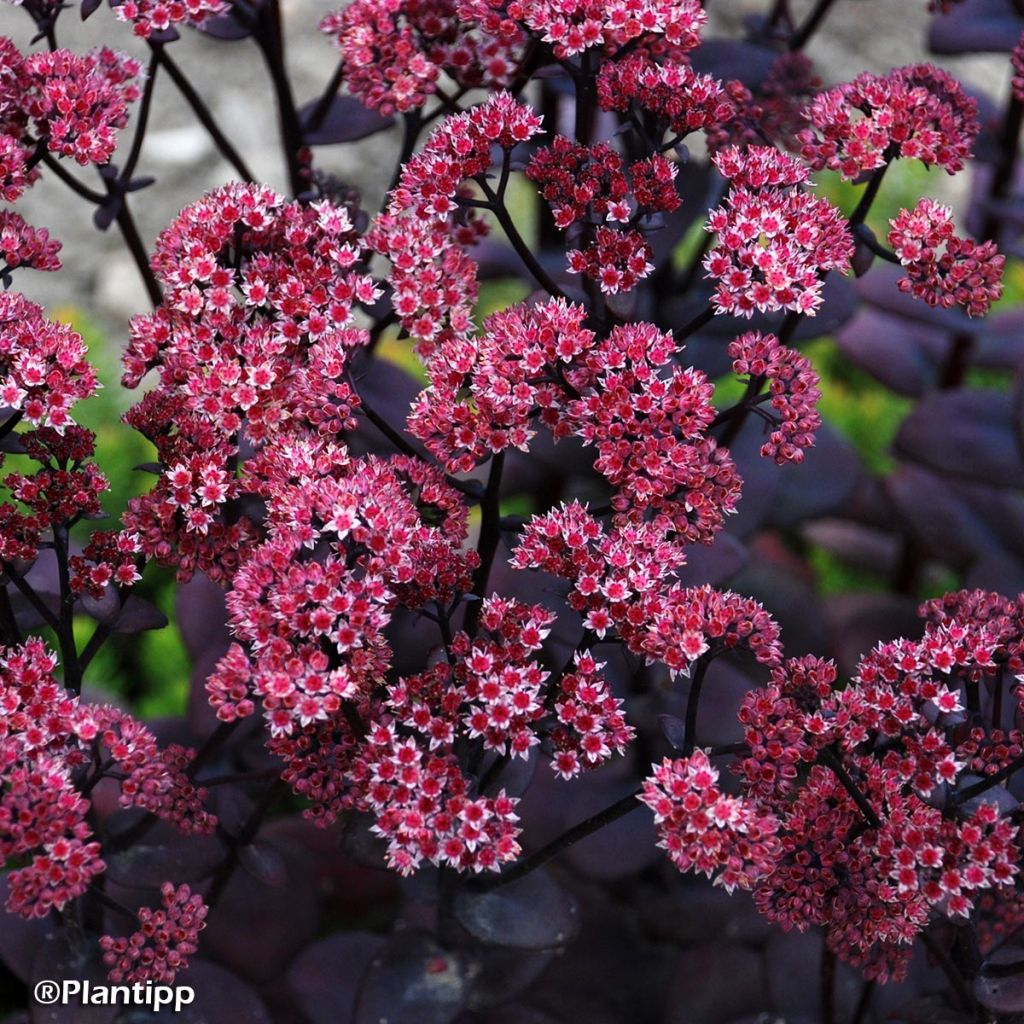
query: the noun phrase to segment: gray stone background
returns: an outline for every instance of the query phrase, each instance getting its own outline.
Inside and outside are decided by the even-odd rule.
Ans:
[[[127,317],[148,307],[135,267],[123,251],[116,227],[101,235],[91,224],[91,210],[51,175],[44,177],[17,205],[30,223],[48,227],[64,244],[64,270],[56,274],[26,273],[18,276],[17,286],[50,308],[73,306],[84,308],[116,341],[125,338]],[[259,178],[280,189],[286,180],[277,145],[276,111],[261,57],[250,41],[223,43],[186,30],[172,49],[175,58],[203,94],[216,117]],[[157,184],[132,198],[132,207],[148,247],[180,207],[233,176],[168,79],[158,83],[150,128],[137,174],[156,176]],[[924,41],[929,18],[925,0],[841,0],[808,50],[826,84],[841,81],[864,69],[879,71],[925,58]],[[335,68],[336,54],[329,41],[316,30],[320,18],[338,5],[327,0],[284,0],[289,62],[298,103],[317,97]],[[319,148],[318,165],[363,188],[368,204],[379,199],[388,178],[396,142],[390,132],[359,144]],[[103,43],[146,57],[146,47],[104,6],[84,25],[74,9],[62,14],[58,42],[78,51]],[[1010,71],[1004,54],[995,57],[943,58],[941,63],[970,84],[1001,98],[1006,90]],[[765,10],[765,0],[710,0],[711,24],[707,34],[737,34],[745,14]],[[0,0],[0,31],[26,49],[34,30],[28,14]],[[966,174],[955,180],[936,174],[934,184],[944,199],[955,201],[966,184]],[[93,169],[74,169],[87,184],[96,184]],[[793,0],[796,13],[804,14],[813,0]],[[125,147],[131,143],[131,125],[121,135]]]

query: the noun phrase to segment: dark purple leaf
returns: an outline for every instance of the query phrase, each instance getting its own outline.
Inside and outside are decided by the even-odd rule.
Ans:
[[[172,879],[179,883],[195,883],[207,878],[224,858],[224,849],[220,842],[212,836],[195,836],[179,840],[176,835],[166,844],[139,843],[126,850],[106,856],[107,874],[111,880],[127,888],[157,888],[165,881]]]
[[[83,21],[90,17],[98,8],[100,6],[101,0],[82,0],[80,7],[80,14]]]
[[[123,205],[123,195],[115,194],[95,209],[93,216],[93,224],[100,232],[108,230],[119,214]]]
[[[148,1014],[145,1019],[160,1024],[239,1024],[272,1024],[270,1013],[255,990],[240,978],[216,964],[191,957],[189,969],[178,977],[178,984],[188,984],[194,990],[195,998],[193,1003],[175,1012],[173,1006],[164,1008],[157,1014]]]
[[[196,659],[204,652],[213,651],[218,659],[230,644],[230,635],[226,623],[226,610],[224,589],[201,574],[197,574],[189,582],[178,586],[176,600],[176,619],[187,651],[192,659]]]
[[[984,390],[954,390],[934,393],[925,398],[904,421],[894,441],[894,450],[901,456],[937,471],[983,482],[993,482],[1012,487],[1024,487],[1024,469],[1013,425],[1013,397],[1007,392]]]
[[[948,480],[926,469],[907,464],[885,478],[885,489],[894,504],[897,516],[926,550],[953,567],[964,567],[987,555],[1005,555],[1006,551],[1019,550],[1024,536],[1024,499],[1014,492],[988,486]]]
[[[468,1001],[473,972],[471,963],[462,953],[443,949],[429,934],[410,930],[395,936],[372,962],[359,991],[353,1024],[379,1024],[382,1020],[392,1024],[448,1024],[458,1016]]]
[[[826,518],[805,524],[802,528],[802,533],[807,540],[820,547],[848,565],[886,577],[894,572],[901,555],[901,545],[899,537],[890,530],[881,529],[876,526],[841,518]]]
[[[273,844],[260,839],[239,850],[239,864],[255,879],[265,885],[274,888],[281,888],[288,883],[288,867],[284,857]]]
[[[677,717],[669,714],[660,714],[658,718],[662,732],[669,744],[676,750],[682,750],[685,746],[685,723]]]
[[[979,1002],[988,1009],[1000,1014],[1019,1013],[1024,1012],[1024,947],[1012,943],[996,948],[984,962],[974,982],[974,993]]]
[[[950,1007],[942,995],[927,995],[914,1000],[900,1007],[891,1013],[888,1019],[898,1024],[973,1024],[976,1020],[975,1015]]]
[[[520,880],[485,892],[475,892],[470,885],[462,886],[454,901],[454,912],[457,919],[467,931],[482,943],[531,950],[547,949],[565,945],[575,934],[578,928],[578,907],[576,901],[543,871],[535,871]]]
[[[281,841],[276,848],[284,863],[284,884],[269,885],[244,870],[236,870],[225,887],[216,914],[211,914],[203,935],[204,948],[219,962],[246,980],[257,982],[277,976],[291,960],[312,938],[317,929],[319,897],[310,857],[298,844]]]
[[[723,80],[736,79],[752,90],[760,86],[778,57],[778,51],[750,42],[730,39],[714,38],[704,42],[691,55],[692,64],[695,70]]]
[[[765,424],[758,418],[750,417],[730,449],[745,485],[738,516],[729,523],[731,530],[744,537],[753,524],[766,521],[775,526],[788,527],[806,519],[817,518],[844,506],[860,482],[863,471],[859,458],[849,442],[826,424],[817,433],[814,447],[807,449],[803,463],[779,466],[759,454],[764,440]],[[768,494],[757,493],[764,487]]]
[[[984,555],[971,567],[963,582],[963,586],[968,589],[981,589],[998,592],[1008,597],[1014,598],[1024,591],[1024,561],[1009,556],[1004,553]]]
[[[26,919],[17,914],[9,913],[0,909],[0,962],[4,963],[9,970],[25,984],[29,981],[36,953],[53,926],[48,920]],[[0,874],[0,908],[7,902],[8,894],[7,873]]]
[[[672,965],[671,982],[663,1024],[717,1024],[745,1013],[755,1014],[768,1004],[762,951],[742,947],[736,944],[721,944],[705,943],[681,952]]]
[[[687,550],[687,562],[679,575],[680,581],[689,587],[704,584],[718,585],[727,580],[746,565],[748,556],[747,549],[732,533],[724,531],[718,534],[710,546],[700,545],[692,545]]]
[[[97,946],[91,942],[76,943],[74,949],[68,939],[68,932],[62,931],[48,935],[39,946],[33,961],[29,989],[33,990],[39,982],[88,982],[92,985],[108,985],[107,971],[102,962]],[[111,1024],[120,1014],[121,1006],[86,1006],[72,996],[67,1003],[46,1005],[33,1001],[30,1008],[32,1024]]]
[[[823,301],[815,316],[806,316],[801,319],[794,333],[794,340],[799,341],[806,341],[833,334],[853,317],[858,307],[858,295],[853,283],[847,278],[834,273],[826,278],[822,290]]]
[[[931,51],[937,54],[955,54],[975,52],[1008,52],[1013,49],[1024,27],[1024,21],[1016,11],[1011,0],[963,0],[947,14],[934,18],[929,31],[928,44]]]
[[[301,952],[287,969],[286,982],[289,992],[297,1005],[305,1014],[310,1024],[336,1024],[352,1020],[360,984],[373,958],[383,950],[386,940],[379,935],[357,932],[344,932],[334,934],[311,945]]]
[[[252,33],[252,29],[233,13],[233,11],[226,14],[207,18],[195,26],[201,33],[215,39],[223,41],[236,41],[248,38]]]
[[[89,616],[99,622],[113,624],[121,614],[121,600],[116,587],[112,584],[108,584],[99,598],[94,597],[88,593],[83,593],[79,599],[79,607]]]
[[[164,628],[169,623],[165,614],[153,604],[147,600],[131,594],[126,600],[112,627],[113,632],[120,634],[136,634],[140,632]]]
[[[1024,310],[1012,309],[989,316],[986,320],[986,330],[975,339],[975,346],[971,353],[971,364],[981,368],[1011,371],[1017,371],[1024,363]]]
[[[468,1000],[468,1009],[478,1011],[503,1004],[525,992],[547,968],[557,954],[552,950],[530,951],[509,947],[479,946],[473,950],[474,962],[474,973],[472,990]]]
[[[878,643],[903,637],[914,638],[922,633],[923,625],[917,614],[917,600],[906,596],[880,593],[847,593],[827,598],[824,609],[827,629],[831,644],[830,654],[835,658],[843,677],[853,675],[860,658]]]
[[[916,397],[933,388],[938,380],[940,362],[951,344],[949,336],[933,327],[917,321],[912,321],[869,307],[861,310],[837,335],[837,343],[840,350],[848,359],[897,394]]]
[[[311,120],[319,105],[319,99],[307,103],[298,112],[302,123],[309,126],[304,130],[303,141],[310,146],[319,146],[360,140],[387,129],[395,123],[393,117],[383,117],[377,112],[366,107],[356,98],[345,95],[335,95],[325,115],[314,125]]]

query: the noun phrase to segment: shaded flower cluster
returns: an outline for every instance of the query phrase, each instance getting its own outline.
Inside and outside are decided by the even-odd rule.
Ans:
[[[822,422],[816,405],[820,396],[818,376],[808,359],[794,350],[781,345],[774,335],[762,335],[757,332],[748,332],[729,344],[728,354],[733,359],[733,372],[752,381],[768,380],[770,404],[778,417],[778,422],[770,421],[771,435],[761,448],[761,456],[774,459],[780,465],[786,462],[802,462],[805,448],[813,446],[815,434]]]
[[[458,9],[461,17],[474,20],[492,36],[508,38],[515,35],[521,25],[551,46],[557,58],[564,59],[598,46],[613,52],[637,40],[666,45],[679,52],[686,52],[698,45],[706,14],[698,0],[614,0],[587,0],[581,3],[558,0],[459,0]]]
[[[168,882],[161,887],[161,908],[154,910],[148,907],[138,908],[139,929],[127,937],[101,936],[100,941],[104,962],[109,967],[109,977],[112,984],[136,983],[173,984],[178,972],[188,967],[188,956],[196,952],[199,932],[204,928],[207,909],[201,895],[193,894],[188,885],[175,886]]]
[[[959,305],[971,316],[983,316],[1002,293],[1002,279],[1005,257],[998,253],[994,241],[978,242],[956,236],[950,208],[925,197],[911,210],[903,210],[892,220],[888,239],[907,274],[898,283],[900,290],[911,294],[930,305],[945,308]]]
[[[517,70],[518,40],[490,37],[459,18],[454,0],[359,0],[324,18],[319,29],[333,38],[345,63],[345,82],[350,92],[367,106],[385,115],[419,108],[434,91],[439,76],[444,72],[463,88],[499,88],[508,86]]]
[[[864,172],[876,170],[894,158],[916,159],[929,166],[943,167],[950,175],[962,169],[972,150],[974,140],[980,130],[976,102],[950,74],[927,63],[896,69],[884,76],[865,72],[851,82],[820,93],[806,111],[811,125],[800,134],[803,155],[813,169],[829,168],[836,171],[851,181]]]

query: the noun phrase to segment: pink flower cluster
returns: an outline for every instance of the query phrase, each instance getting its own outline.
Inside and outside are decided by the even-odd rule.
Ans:
[[[671,61],[659,63],[644,53],[634,53],[622,60],[606,62],[602,65],[597,80],[598,98],[601,108],[607,111],[625,112],[634,106],[645,115],[656,120],[660,134],[669,131],[680,140],[695,130],[709,131],[734,117],[735,106],[720,82],[709,75],[697,73],[688,64]]]
[[[820,428],[821,418],[816,406],[821,394],[818,388],[819,379],[809,360],[794,350],[780,344],[775,335],[762,335],[758,332],[747,332],[729,344],[728,354],[733,360],[733,372],[752,380],[767,379],[771,405],[778,417],[778,422],[772,422],[771,436],[761,447],[761,455],[781,465],[787,462],[802,463],[805,448],[813,446],[815,433]]]
[[[55,271],[60,269],[61,264],[58,254],[61,248],[61,242],[51,238],[47,229],[34,228],[27,224],[21,216],[12,210],[2,210],[0,214],[0,256],[3,260],[7,270],[23,267],[44,271]]]
[[[155,444],[163,470],[153,491],[131,503],[123,523],[140,537],[145,555],[176,566],[183,579],[199,568],[217,579],[232,574],[239,564],[239,553],[253,541],[253,526],[239,508],[244,495],[262,491],[265,478],[275,475],[275,453],[306,438],[325,439],[349,424],[357,401],[345,374],[351,351],[366,344],[366,332],[352,326],[354,306],[374,302],[379,294],[368,276],[354,269],[363,254],[347,211],[324,201],[303,206],[258,185],[228,185],[187,207],[160,237],[151,263],[164,288],[164,300],[154,313],[135,317],[125,360],[124,384],[135,387],[150,369],[159,368],[160,384],[130,411],[126,420]],[[243,427],[246,445],[259,453],[246,461],[247,479],[241,483],[237,473]]]
[[[705,655],[712,657],[737,648],[749,649],[759,661],[773,666],[781,660],[778,626],[758,602],[706,586],[687,588],[671,582],[672,573],[686,561],[681,546],[666,536],[664,523],[635,524],[626,517],[609,532],[577,501],[532,519],[526,526],[511,559],[515,568],[541,570],[572,582],[568,604],[584,617],[584,626],[603,640],[612,630],[632,652],[666,665],[673,674],[688,671],[693,662]]]
[[[952,219],[952,209],[924,197],[912,211],[902,210],[892,221],[888,239],[907,274],[898,283],[900,290],[912,294],[929,305],[948,308],[958,304],[971,316],[983,316],[1002,293],[1002,277],[1005,261],[992,240],[980,243],[956,235]]]
[[[104,870],[99,843],[92,839],[87,814],[91,804],[78,792],[74,779],[87,766],[108,763],[125,776],[119,798],[123,806],[144,806],[184,832],[211,832],[216,820],[201,806],[206,792],[191,786],[184,777],[180,760],[191,759],[195,752],[178,750],[160,752],[150,731],[120,710],[107,706],[82,704],[55,679],[56,658],[40,639],[30,639],[20,646],[0,649],[0,845],[0,859],[20,858],[25,864],[10,873],[8,909],[28,917],[43,917],[86,892],[92,878]]]
[[[131,24],[135,35],[148,40],[152,36],[164,36],[175,31],[175,27],[182,24],[199,26],[210,17],[228,11],[230,0],[124,0],[113,9],[121,21]]]
[[[503,38],[514,37],[521,25],[552,47],[556,58],[565,59],[595,47],[601,47],[612,53],[637,40],[665,45],[681,53],[691,50],[699,44],[701,31],[707,16],[698,0],[561,0],[459,0],[458,10],[461,17],[475,21],[492,36]]]
[[[15,292],[0,293],[0,403],[21,413],[25,421],[35,426],[51,427],[59,433],[70,425],[70,411],[75,403],[94,394],[98,386],[95,373],[86,359],[86,348],[80,335],[68,325],[48,320],[40,307]]]
[[[384,116],[421,107],[433,92],[439,76],[444,72],[463,88],[482,87],[493,89],[509,86],[518,67],[518,39],[493,38],[458,17],[455,0],[359,0],[324,18],[319,29],[333,38],[345,64],[345,82],[350,92],[372,109],[378,109]]]
[[[714,152],[732,144],[743,148],[768,142],[790,150],[799,149],[797,134],[807,126],[806,107],[821,88],[821,79],[816,75],[812,62],[802,51],[779,54],[754,93],[738,80],[729,81],[724,89],[732,108],[708,128],[708,147]]]
[[[770,813],[760,812],[755,803],[724,794],[718,786],[719,774],[704,750],[696,750],[689,757],[673,760],[665,759],[645,782],[640,800],[652,810],[659,835],[659,844],[679,870],[704,874],[729,892],[737,888],[750,889],[771,873],[780,848],[776,835],[778,823]]]
[[[399,185],[391,195],[386,211],[378,218],[367,240],[373,249],[390,260],[393,304],[406,330],[420,343],[424,357],[449,338],[463,338],[471,334],[473,305],[477,294],[476,267],[453,238],[456,226],[452,218],[463,181],[483,175],[491,165],[491,148],[496,145],[507,153],[518,144],[527,141],[540,131],[540,119],[527,107],[518,103],[508,93],[499,93],[468,112],[448,118],[432,132],[420,152],[404,166]]]
[[[715,156],[715,165],[733,185],[723,205],[710,212],[706,230],[717,234],[717,242],[702,263],[709,277],[717,283],[712,302],[717,312],[749,317],[756,311],[786,310],[813,316],[821,302],[822,279],[829,270],[848,271],[854,244],[841,213],[826,199],[809,194],[801,186],[809,177],[806,168],[772,148],[752,147],[744,153],[730,147]]]
[[[233,579],[228,605],[234,634],[253,651],[248,663],[238,647],[231,651],[208,682],[212,702],[224,721],[252,713],[259,698],[273,735],[289,734],[338,715],[344,700],[360,699],[387,671],[391,653],[383,633],[399,600],[408,607],[420,607],[431,601],[450,601],[457,590],[467,590],[476,555],[460,551],[467,532],[467,511],[438,471],[401,456],[388,461],[371,458],[354,462],[335,477],[319,475],[315,461],[291,467],[299,478],[272,490],[269,505],[271,521],[280,525],[251,553]],[[314,560],[306,554],[318,544],[324,555]]]
[[[771,853],[754,877],[740,876],[763,914],[786,929],[823,926],[830,949],[881,980],[904,974],[914,939],[936,915],[967,917],[983,893],[1002,890],[1017,876],[1020,853],[1018,826],[1000,811],[999,789],[961,807],[958,791],[1010,763],[1023,747],[1021,734],[963,732],[963,693],[987,677],[1020,667],[1024,625],[1021,602],[978,591],[957,593],[923,605],[924,637],[881,644],[862,660],[855,680],[839,686],[834,664],[812,657],[776,662],[768,685],[749,692],[740,712],[746,747],[733,764],[743,786],[739,799],[723,806],[716,775],[702,756],[660,766],[645,787],[644,800],[655,810],[664,843],[684,870],[710,871],[729,862],[746,865],[749,837],[742,832],[716,832],[710,848],[718,860],[700,861],[687,842],[716,821],[773,820]]]
[[[865,72],[851,82],[820,93],[807,110],[810,126],[800,133],[803,155],[814,170],[826,168],[838,171],[845,179],[854,180],[864,172],[876,170],[895,158],[916,159],[929,166],[941,166],[951,175],[962,169],[980,129],[976,102],[950,74],[927,63],[898,68],[883,76]]]
[[[192,892],[188,885],[175,886],[168,881],[161,888],[161,908],[154,910],[148,907],[138,908],[139,929],[127,937],[103,935],[99,940],[105,964],[109,967],[109,979],[114,984],[150,983],[169,985],[173,983],[178,972],[188,967],[188,956],[196,952],[199,933],[205,926],[207,908],[201,896]]]

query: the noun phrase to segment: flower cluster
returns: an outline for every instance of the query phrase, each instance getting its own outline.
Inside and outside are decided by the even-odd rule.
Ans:
[[[591,344],[595,335],[584,327],[584,308],[558,299],[534,306],[514,306],[486,318],[480,336],[444,347],[429,362],[430,385],[415,399],[408,421],[408,427],[451,472],[468,471],[491,455],[513,446],[525,451],[534,432],[532,425],[538,410],[552,428],[558,424],[558,409],[566,402],[556,368],[568,364]]]
[[[659,63],[642,53],[634,53],[622,60],[605,62],[601,68],[597,79],[598,98],[601,108],[608,111],[628,111],[632,105],[656,122],[658,135],[670,130],[674,137],[681,139],[693,131],[713,129],[734,117],[735,107],[721,83],[709,75],[697,73],[688,64],[671,61]]]
[[[172,984],[178,972],[188,967],[188,956],[196,952],[199,933],[205,926],[207,908],[201,895],[192,893],[188,885],[175,886],[168,881],[161,888],[161,909],[142,907],[138,909],[139,929],[127,937],[101,936],[100,941],[104,962],[109,969],[109,979],[113,984],[138,983]]]
[[[55,677],[56,658],[41,640],[33,639],[20,646],[0,649],[0,706],[4,711],[0,730],[0,858],[25,861],[9,877],[8,909],[26,916],[42,917],[84,893],[92,878],[104,870],[99,843],[93,840],[87,819],[90,803],[77,790],[74,779],[90,764],[116,768],[123,777],[120,804],[145,807],[185,832],[210,832],[217,822],[201,805],[205,794],[186,780],[183,765],[195,752],[173,747],[161,753],[150,731],[120,710],[105,705],[86,705],[67,692]]]
[[[715,415],[711,402],[713,388],[701,371],[675,365],[676,342],[671,335],[660,332],[652,324],[636,323],[617,327],[584,355],[584,370],[571,378],[581,397],[569,403],[565,418],[573,434],[598,450],[595,466],[617,490],[612,506],[619,512],[650,509],[664,516],[666,524],[689,540],[706,540],[718,528],[724,515],[734,508],[739,492],[739,480],[727,453],[717,448],[705,432]]]
[[[499,93],[468,112],[447,119],[432,132],[421,151],[405,165],[399,183],[368,239],[370,246],[390,260],[394,307],[407,331],[421,343],[421,353],[426,356],[447,339],[467,337],[471,332],[473,305],[477,294],[476,267],[455,241],[453,217],[463,181],[483,175],[490,167],[492,146],[498,145],[507,153],[516,145],[531,139],[540,129],[540,118],[506,93]]]
[[[597,282],[602,292],[609,294],[630,291],[654,270],[653,255],[650,245],[640,231],[632,230],[625,232],[603,226],[596,229],[593,240],[582,249],[570,250],[567,255],[569,273],[580,274]]]
[[[984,892],[1001,891],[1017,874],[1020,851],[1017,825],[1000,811],[999,790],[963,804],[958,794],[972,783],[1009,765],[1024,746],[1021,736],[973,729],[965,739],[962,693],[986,678],[1020,665],[1024,627],[1020,602],[979,591],[954,594],[923,605],[924,637],[880,644],[862,660],[853,682],[840,686],[834,664],[812,657],[776,663],[768,684],[747,694],[739,716],[744,729],[744,750],[732,766],[742,781],[741,805],[761,819],[774,818],[773,851],[768,869],[749,882],[760,911],[785,928],[824,927],[829,949],[880,980],[904,974],[913,941],[935,914],[966,918]],[[697,762],[703,785],[692,783],[692,759],[661,766],[645,787],[645,801],[655,810],[660,827],[669,813],[678,815],[665,844],[675,839],[682,869],[709,871],[685,846],[685,839],[705,827],[717,811],[727,822],[740,812],[730,804],[719,812],[721,796],[705,762]],[[745,857],[748,836],[727,833],[718,861]]]
[[[342,701],[360,698],[387,670],[391,653],[383,633],[396,602],[417,608],[433,600],[450,601],[455,590],[466,590],[477,556],[460,552],[467,530],[467,511],[437,471],[401,456],[389,461],[369,459],[352,464],[351,472],[336,479],[314,477],[314,471],[272,494],[269,514],[281,524],[246,560],[234,578],[228,604],[234,634],[252,649],[251,665],[246,666],[238,649],[232,650],[208,684],[221,717],[228,720],[253,711],[258,697],[273,734],[288,734],[337,715]],[[317,543],[324,554],[318,559],[303,556]]]
[[[6,271],[21,267],[30,268],[42,271],[55,271],[60,269],[61,263],[58,255],[62,244],[51,237],[46,229],[34,228],[27,224],[21,216],[12,210],[2,210],[0,214],[0,259],[4,261]]]
[[[750,889],[772,872],[773,863],[778,854],[777,822],[771,814],[762,812],[752,803],[724,794],[718,786],[719,775],[704,750],[696,750],[690,756],[674,760],[665,759],[644,783],[641,799],[652,811],[659,834],[659,844],[679,870],[702,873],[730,892],[737,888]]]
[[[126,419],[155,444],[163,470],[152,492],[132,502],[124,524],[139,535],[146,555],[176,566],[184,579],[198,568],[218,577],[235,571],[241,550],[252,541],[252,526],[238,508],[245,494],[260,490],[262,477],[273,474],[273,451],[306,437],[324,438],[349,424],[356,401],[345,374],[351,351],[366,343],[366,332],[352,327],[354,306],[375,301],[378,293],[369,277],[354,270],[362,254],[348,211],[323,201],[302,206],[258,185],[228,185],[187,207],[160,237],[151,263],[164,288],[164,301],[153,314],[135,317],[125,360],[124,384],[135,387],[151,368],[159,368],[161,384],[130,411]],[[260,451],[262,459],[248,459],[245,485],[237,477],[241,432],[249,446]]]
[[[829,168],[838,172],[850,181],[864,172],[876,170],[894,158],[916,159],[929,166],[942,166],[950,175],[962,169],[980,129],[976,102],[951,75],[929,64],[905,66],[882,76],[865,72],[852,81],[818,94],[806,112],[811,125],[800,134],[803,155],[814,169]]]
[[[925,197],[912,211],[902,210],[892,221],[888,239],[907,274],[898,283],[900,290],[912,294],[929,305],[948,308],[958,304],[971,316],[983,316],[1002,293],[1002,276],[1005,260],[991,240],[980,243],[956,236],[950,208]]]
[[[804,449],[813,446],[815,434],[822,422],[816,407],[820,394],[817,375],[808,359],[794,350],[780,344],[774,335],[762,335],[758,332],[747,332],[729,344],[728,354],[733,361],[733,372],[754,381],[768,380],[771,405],[779,419],[777,423],[773,421],[771,435],[761,448],[761,456],[774,459],[780,465],[788,461],[800,463],[804,456]]]
[[[698,46],[706,15],[698,0],[586,0],[459,0],[458,11],[461,17],[477,21],[490,35],[503,38],[514,36],[522,25],[552,47],[557,58],[564,59],[595,47],[603,47],[611,53],[637,40],[669,47],[680,54]]]
[[[229,0],[124,0],[113,9],[121,21],[131,24],[135,35],[146,40],[155,36],[165,39],[175,32],[178,25],[198,26],[212,16],[228,11]]]
[[[708,133],[708,147],[714,152],[730,145],[745,147],[769,142],[790,149],[799,149],[797,136],[807,125],[806,108],[822,85],[809,58],[801,51],[780,54],[754,92],[738,80],[726,83],[726,94],[733,107],[724,112],[717,125],[710,126]]]
[[[345,64],[345,82],[350,92],[371,109],[378,109],[384,115],[412,110],[423,105],[443,71],[463,87],[501,88],[509,85],[517,69],[517,38],[499,39],[478,31],[459,18],[454,0],[358,0],[323,19],[319,29],[333,38]]]
[[[143,74],[143,65],[137,60],[104,47],[86,55],[77,55],[65,50],[34,54],[24,59],[23,73],[27,87],[21,99],[26,115],[32,120],[34,131],[52,153],[73,159],[83,165],[90,163],[102,165],[109,161],[117,145],[117,130],[127,124],[128,106],[140,96],[139,80]]]
[[[621,701],[612,694],[607,683],[599,674],[603,666],[588,652],[574,652],[572,671],[562,674],[554,700],[554,709],[558,724],[551,733],[554,750],[552,767],[562,779],[568,779],[603,763],[614,754],[624,754],[636,731],[625,720]]]
[[[752,147],[743,154],[732,148],[715,155],[716,166],[733,184],[725,203],[710,212],[706,230],[717,234],[717,242],[702,263],[708,274],[717,284],[712,301],[717,312],[749,317],[756,311],[788,310],[812,316],[821,302],[823,276],[831,269],[847,272],[853,253],[853,241],[841,213],[828,200],[807,193],[799,186],[807,180],[807,169],[772,148]]]
[[[40,307],[15,292],[0,293],[0,401],[7,407],[22,414],[25,421],[35,426],[51,427],[61,433],[70,423],[70,410],[76,402],[95,393],[98,385],[95,373],[86,360],[86,348],[80,335],[68,325],[48,320]]]

